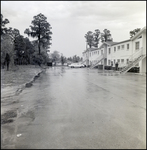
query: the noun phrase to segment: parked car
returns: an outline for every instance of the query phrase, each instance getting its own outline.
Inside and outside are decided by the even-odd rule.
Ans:
[[[86,66],[84,64],[78,63],[73,63],[67,66],[70,66],[68,67],[75,68],[84,68]]]
[[[47,66],[52,66],[52,62],[47,62]]]

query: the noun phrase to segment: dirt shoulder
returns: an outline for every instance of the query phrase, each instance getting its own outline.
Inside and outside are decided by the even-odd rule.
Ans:
[[[33,65],[19,65],[21,66],[16,66],[18,67],[14,70],[10,70],[8,71],[5,69],[1,69],[1,116],[3,113],[3,106],[8,105],[14,102],[16,102],[15,101],[14,97],[20,93],[25,87],[28,87],[32,85],[32,84],[41,72],[45,70],[43,66],[41,69],[41,67]]]
[[[18,86],[23,84],[27,82],[32,78],[38,73],[43,70],[41,69],[43,68],[38,67],[40,66],[30,65],[21,65],[17,66],[15,70],[11,71],[13,70],[8,71],[5,69],[1,69],[1,88],[4,88],[8,86]]]
[[[15,148],[14,144],[16,139],[16,129],[15,121],[17,117],[17,110],[19,105],[19,101],[18,96],[23,90],[24,88],[32,86],[34,81],[36,80],[43,71],[45,71],[45,66],[41,67],[33,65],[19,65],[21,66],[17,66],[14,70],[10,70],[8,71],[5,69],[1,69],[1,147],[2,149]]]

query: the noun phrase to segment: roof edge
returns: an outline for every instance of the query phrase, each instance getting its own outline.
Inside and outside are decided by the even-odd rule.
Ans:
[[[146,26],[144,27],[135,35],[130,39],[133,40],[138,36],[145,30],[146,30]]]

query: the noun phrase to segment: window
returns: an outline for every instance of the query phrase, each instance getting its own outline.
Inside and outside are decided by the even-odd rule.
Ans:
[[[120,46],[118,46],[118,51],[120,48]]]
[[[129,50],[129,44],[127,44],[127,50]]]
[[[109,59],[108,61],[108,65],[111,65],[111,61]]]
[[[116,52],[116,47],[114,47],[114,52]]]
[[[129,63],[129,59],[126,59],[126,63],[128,64]]]
[[[135,49],[138,50],[139,50],[139,42],[136,42],[135,45]]]
[[[111,52],[111,48],[109,48],[108,51],[109,55]]]
[[[121,45],[121,49],[123,50],[124,49],[124,45]]]
[[[121,63],[124,63],[124,59],[121,59]]]
[[[114,58],[114,65],[116,63]]]
[[[120,61],[120,59],[117,59],[118,64]]]
[[[103,54],[103,50],[101,50],[101,54]]]

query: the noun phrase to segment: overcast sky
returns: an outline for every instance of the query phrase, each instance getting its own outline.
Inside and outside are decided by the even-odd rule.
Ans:
[[[50,24],[52,28],[52,44],[50,48],[51,54],[55,49],[64,55],[64,56],[68,57],[76,55],[82,57],[82,53],[86,48],[86,44],[84,36],[88,31],[94,32],[95,29],[99,29],[102,33],[104,29],[110,30],[114,42],[119,42],[124,40],[128,40],[130,38],[129,33],[132,30],[136,28],[143,28],[146,24],[146,1],[1,1],[1,12],[5,18],[6,18],[11,22],[6,26],[18,29],[23,36],[26,37],[28,36],[24,34],[24,30],[30,26],[34,16],[38,15],[40,13],[44,14],[47,18],[47,20]]]

